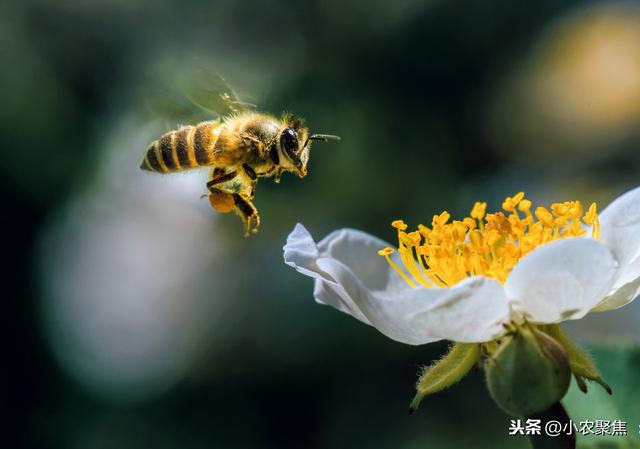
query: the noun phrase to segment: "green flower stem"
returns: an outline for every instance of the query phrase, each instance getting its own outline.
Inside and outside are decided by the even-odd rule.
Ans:
[[[412,413],[416,411],[422,399],[427,395],[435,393],[452,385],[457,382],[468,373],[471,368],[480,360],[481,352],[479,344],[471,343],[454,343],[447,354],[441,359],[431,366],[425,368],[416,386],[417,392],[410,405],[409,411]]]
[[[564,431],[556,436],[550,436],[545,433],[544,428],[544,424],[550,421],[556,421],[560,422],[563,428],[569,429],[571,425],[570,419],[566,411],[560,402],[558,402],[545,410],[525,418],[537,419],[541,420],[542,426],[542,430],[540,435],[530,435],[529,439],[534,449],[576,449],[576,439],[575,430],[569,435]]]

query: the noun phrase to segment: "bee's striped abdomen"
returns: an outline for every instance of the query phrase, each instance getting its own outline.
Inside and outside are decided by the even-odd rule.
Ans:
[[[197,166],[195,159],[195,157],[190,157],[189,148],[189,137],[191,133],[191,142],[193,142],[192,132],[193,128],[192,126],[182,128],[175,133],[175,141],[174,145],[179,165],[182,167],[193,167]]]
[[[213,145],[215,145],[215,139],[212,146],[211,144],[212,136],[211,124],[207,121],[196,126],[193,143],[196,161],[200,165],[210,165],[212,161],[212,155]]]
[[[166,173],[212,165],[213,161],[213,150],[219,134],[220,122],[213,121],[200,123],[196,126],[187,126],[168,133],[150,144],[140,168],[146,170],[162,173]]]
[[[164,135],[158,141],[160,156],[164,165],[167,169],[167,171],[174,171],[180,168],[177,159],[174,158],[174,154],[173,141],[175,133],[172,132]]]
[[[148,148],[144,159],[140,167],[141,169],[158,172],[163,172],[162,168],[159,163],[158,154],[156,150],[157,146],[157,141],[154,141]]]

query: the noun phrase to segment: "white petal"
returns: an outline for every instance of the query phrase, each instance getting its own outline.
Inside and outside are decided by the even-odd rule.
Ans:
[[[410,289],[377,252],[379,249],[389,246],[387,243],[363,232],[346,229],[335,231],[327,236],[317,245],[308,231],[301,224],[297,224],[294,229],[288,237],[284,250],[285,262],[292,266],[305,275],[315,278],[319,269],[316,262],[320,254],[334,256],[346,262],[348,266],[353,266],[356,276],[360,276],[366,285],[370,285],[374,288],[383,289],[387,286]],[[351,315],[367,324],[371,324],[358,308],[348,302],[343,300],[335,293],[336,287],[328,288],[327,283],[315,282],[313,297],[320,303],[330,305],[342,311]]]
[[[502,325],[509,319],[508,303],[502,287],[497,281],[479,277],[470,278],[449,289],[410,288],[388,265],[376,252],[387,244],[362,232],[350,230],[341,230],[331,234],[315,247],[311,237],[304,227],[297,225],[285,245],[285,262],[300,272],[315,278],[314,295],[318,301],[331,305],[373,326],[390,338],[408,344],[422,344],[441,339],[463,342],[479,342],[491,340],[504,332]]]
[[[640,256],[640,187],[639,187],[624,194],[613,201],[599,216],[601,227],[601,237],[600,241],[611,248],[621,264],[621,268],[624,273],[626,266],[632,261]],[[640,267],[636,267],[636,271],[635,275],[625,274],[634,278],[640,276]]]
[[[616,281],[611,291],[607,297],[592,310],[598,312],[606,311],[616,309],[625,305],[637,298],[640,293],[640,264],[640,256],[634,260],[634,261],[623,268],[621,275]]]
[[[610,249],[597,241],[587,238],[569,238],[555,241],[541,246],[527,255],[514,267],[505,284],[505,290],[514,310],[521,313],[532,322],[551,323],[581,318],[606,296],[615,280],[618,264]]]
[[[319,253],[323,256],[337,259],[349,268],[357,278],[361,280],[370,290],[383,290],[392,289],[396,291],[400,289],[411,289],[404,281],[392,268],[385,259],[377,254],[380,249],[392,246],[388,243],[371,235],[361,231],[350,229],[341,229],[331,233],[319,242],[317,246]],[[401,266],[397,252],[390,257]]]

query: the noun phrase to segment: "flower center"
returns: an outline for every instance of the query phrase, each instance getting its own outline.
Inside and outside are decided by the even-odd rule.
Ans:
[[[521,258],[542,244],[563,238],[584,236],[590,226],[592,238],[599,239],[600,226],[594,202],[585,213],[580,201],[574,201],[552,204],[550,210],[544,207],[538,207],[531,213],[532,204],[521,192],[512,197],[507,197],[502,205],[502,211],[486,215],[486,203],[476,202],[469,216],[460,221],[449,222],[450,214],[445,211],[433,217],[431,228],[420,224],[417,231],[406,232],[407,226],[401,219],[391,223],[398,232],[398,252],[406,273],[389,256],[396,250],[389,247],[378,251],[413,289],[419,284],[427,287],[450,287],[469,276],[482,275],[504,283],[509,273]]]

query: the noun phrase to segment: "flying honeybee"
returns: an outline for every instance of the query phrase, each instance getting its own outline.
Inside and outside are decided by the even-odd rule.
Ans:
[[[206,185],[211,206],[217,211],[227,213],[233,210],[243,219],[245,236],[257,231],[261,218],[252,202],[258,178],[274,176],[277,184],[283,171],[294,172],[301,178],[306,176],[311,144],[315,140],[339,140],[338,136],[322,134],[309,134],[303,120],[287,112],[280,118],[252,110],[252,105],[241,101],[225,83],[226,91],[217,94],[221,100],[227,104],[230,114],[224,117],[190,126],[183,126],[167,133],[149,145],[141,165],[141,169],[159,173],[169,173],[206,167],[211,169],[209,179]]]

